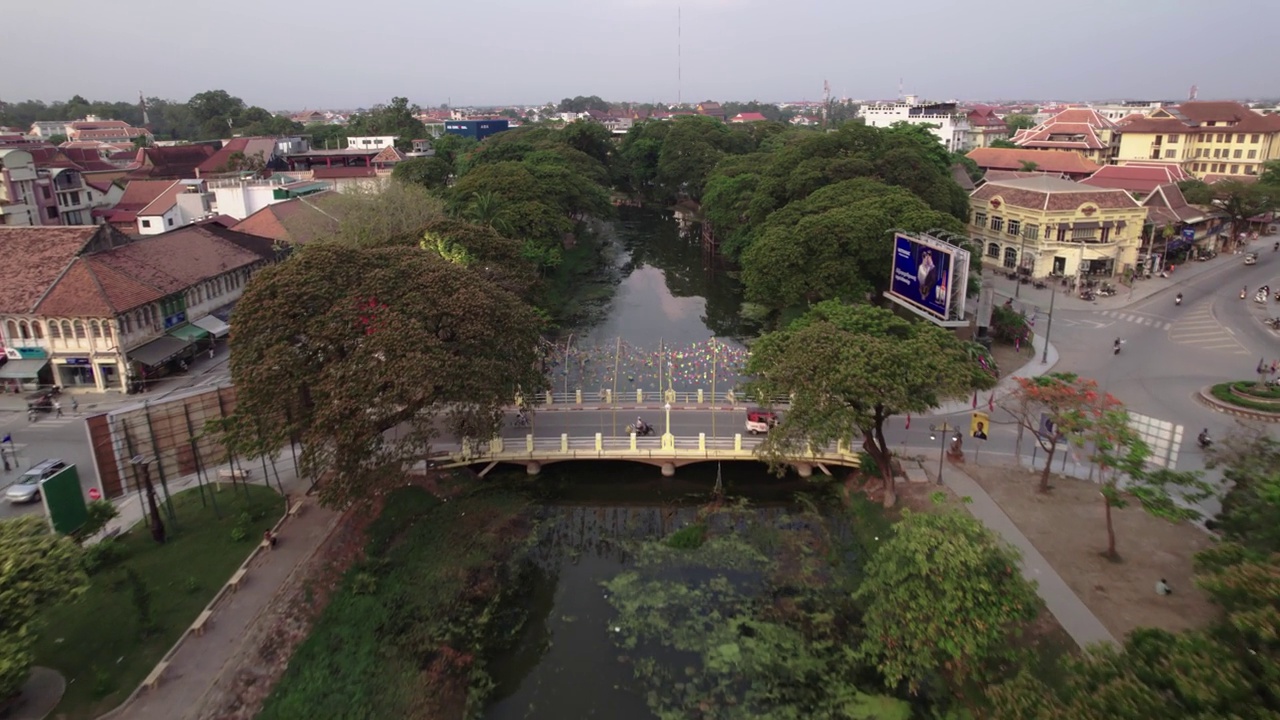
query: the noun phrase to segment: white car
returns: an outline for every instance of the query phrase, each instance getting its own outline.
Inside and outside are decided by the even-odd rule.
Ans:
[[[1255,265],[1258,260],[1258,254],[1253,252],[1246,254],[1244,261],[1244,265]]]
[[[40,485],[41,481],[56,474],[66,467],[66,463],[59,459],[47,459],[35,465],[25,472],[11,485],[5,490],[5,499],[14,504],[33,502],[40,499]]]

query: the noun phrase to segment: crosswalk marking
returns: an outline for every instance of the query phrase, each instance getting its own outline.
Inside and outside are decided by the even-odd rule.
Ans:
[[[1172,324],[1159,319],[1139,315],[1132,313],[1110,310],[1097,311],[1097,314],[1123,321],[1135,324],[1158,328],[1164,330],[1169,330]]]
[[[1214,317],[1211,305],[1198,308],[1190,312],[1181,318],[1168,329],[1168,338],[1178,344],[1197,347],[1204,350],[1227,352],[1234,354],[1247,354],[1248,350],[1237,340],[1231,330],[1222,326],[1221,322]]]

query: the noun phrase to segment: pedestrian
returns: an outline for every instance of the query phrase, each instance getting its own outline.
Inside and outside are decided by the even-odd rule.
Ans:
[[[1161,578],[1156,584],[1155,588],[1158,595],[1165,596],[1172,594],[1172,590],[1164,578]]]
[[[214,359],[215,355],[215,349],[211,344],[208,351],[208,356],[210,360]]]
[[[73,409],[73,414],[78,415],[78,409],[79,405],[77,399],[73,397],[71,401],[72,411]]]
[[[264,531],[264,543],[268,544],[271,549],[275,549],[277,542],[277,538],[275,534],[269,529]]]
[[[54,400],[53,406],[55,413],[55,418],[60,418],[63,416],[62,407],[59,401]]]

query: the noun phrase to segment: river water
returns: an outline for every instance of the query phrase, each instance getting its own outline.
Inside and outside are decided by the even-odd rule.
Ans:
[[[732,271],[705,256],[697,236],[683,236],[671,213],[649,209],[621,207],[617,219],[603,225],[599,234],[612,270],[613,291],[582,325],[564,334],[551,351],[554,391],[582,390],[593,394],[603,389],[654,391],[669,387],[681,391],[710,387],[714,378],[721,392],[735,385],[745,356],[743,340],[757,334],[759,326],[742,317],[742,288]]]

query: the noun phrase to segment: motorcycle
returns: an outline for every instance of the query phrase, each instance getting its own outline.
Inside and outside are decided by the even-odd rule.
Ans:
[[[1175,304],[1176,306],[1180,306],[1182,302],[1184,296],[1180,293],[1176,295],[1175,300]]]
[[[648,436],[653,434],[654,430],[652,426],[647,424],[645,424],[638,428],[628,424],[625,429],[628,435],[633,434],[640,436]]]
[[[1271,318],[1264,319],[1264,323],[1270,327],[1274,330],[1280,330],[1280,317],[1273,317]]]
[[[1260,291],[1255,294],[1254,299],[1255,303],[1266,303],[1268,298],[1266,292]]]
[[[1201,433],[1197,438],[1198,445],[1202,449],[1208,449],[1213,445],[1213,441],[1207,433]]]
[[[1121,350],[1121,346],[1124,341],[1117,339],[1114,344],[1113,351],[1113,355],[1118,355]]]

